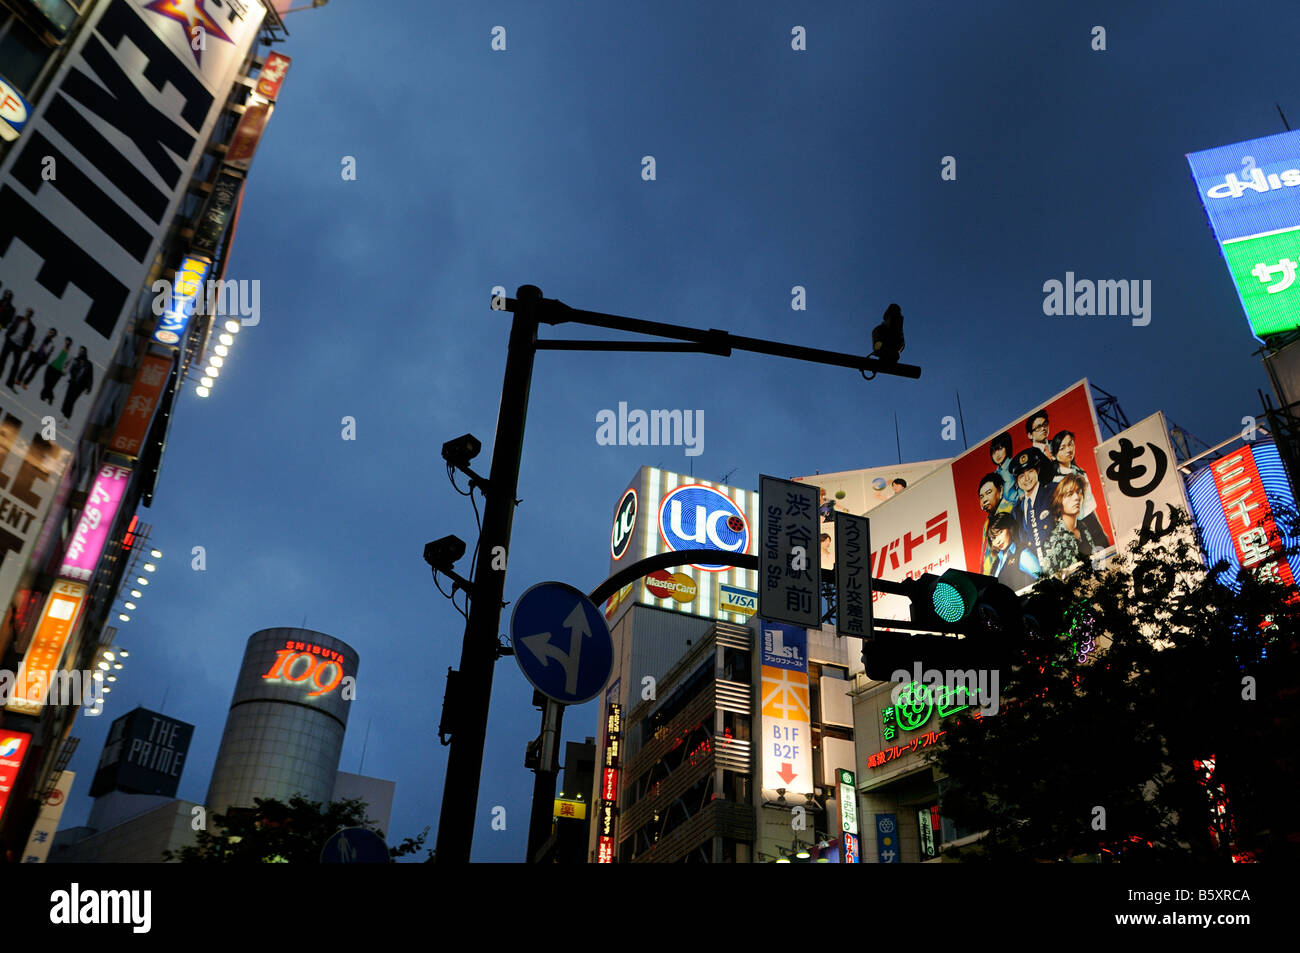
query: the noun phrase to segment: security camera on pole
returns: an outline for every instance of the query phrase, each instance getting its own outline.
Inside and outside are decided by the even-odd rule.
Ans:
[[[486,481],[468,471],[468,459],[479,449],[477,440],[460,438],[443,446],[448,465],[471,475],[471,491],[485,493],[485,505],[476,565],[468,581],[469,608],[459,671],[449,671],[448,694],[444,700],[443,727],[451,738],[435,856],[441,862],[468,862],[475,828],[483,754],[495,661],[503,654],[498,635],[505,579],[504,560],[493,567],[497,553],[508,553],[534,359],[538,350],[639,351],[728,355],[738,349],[859,370],[863,375],[883,373],[917,380],[921,368],[897,363],[901,346],[901,311],[873,356],[866,357],[739,336],[717,329],[698,329],[572,308],[556,299],[545,299],[537,286],[522,285],[513,299],[493,295],[491,308],[513,313],[491,468]],[[658,341],[537,340],[539,325],[570,322],[665,339]],[[554,652],[563,650],[548,640]]]

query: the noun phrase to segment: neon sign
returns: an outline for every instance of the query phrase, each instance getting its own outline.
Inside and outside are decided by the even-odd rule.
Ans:
[[[941,686],[932,688],[914,680],[901,690],[897,704],[881,709],[881,726],[883,739],[891,742],[899,731],[913,731],[924,727],[936,713],[942,719],[970,707],[971,698],[964,686],[953,687]],[[959,698],[965,703],[959,705],[954,704]]]
[[[264,680],[296,684],[309,681],[316,686],[316,690],[308,692],[308,698],[327,694],[337,688],[344,676],[343,667],[343,656],[339,653],[313,644],[289,641],[285,648],[277,651],[275,660],[269,670],[261,676]],[[326,681],[326,672],[332,668],[332,676]],[[302,667],[298,663],[306,661],[306,666]]]

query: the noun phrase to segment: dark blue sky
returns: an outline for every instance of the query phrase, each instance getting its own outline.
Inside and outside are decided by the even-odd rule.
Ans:
[[[335,3],[289,17],[291,70],[253,167],[228,277],[261,280],[261,324],[242,331],[211,398],[180,399],[154,507],[141,513],[166,557],[138,612],[119,632],[133,659],[101,718],[79,721],[78,785],[64,823],[83,823],[90,777],[111,719],[142,703],[197,725],[180,796],[203,799],[246,637],[259,628],[305,623],[353,644],[362,661],[341,767],[357,772],[367,725],[372,722],[364,772],[397,781],[392,840],[437,826],[447,754],[436,735],[447,666],[459,664],[462,619],[436,591],[421,555],[424,542],[454,532],[474,545],[474,515],[445,479],[440,444],[468,430],[482,439],[488,469],[510,316],[488,310],[491,287],[532,283],[572,306],[864,354],[884,307],[897,300],[906,316],[906,361],[924,368],[916,382],[737,353],[734,357],[542,353],[537,358],[505,599],[549,578],[590,590],[606,576],[611,510],[643,462],[755,489],[759,472],[787,476],[895,463],[895,412],[905,461],[952,456],[963,448],[939,436],[959,390],[972,445],[1084,376],[1117,396],[1132,422],[1157,410],[1212,445],[1257,411],[1266,376],[1190,176],[1184,153],[1283,131],[1274,101],[1300,124],[1293,6],[1269,1],[1244,12],[1209,3],[574,3]],[[532,779],[521,760],[539,725],[529,687],[509,657],[497,667],[473,858],[522,860]],[[596,413],[619,405],[703,410],[705,450],[597,446]],[[1044,316],[1044,281],[1078,278],[1151,280],[1152,319]],[[566,715],[566,739],[597,733],[593,703]],[[807,288],[807,311],[791,311],[791,286]],[[492,806],[507,808],[507,830],[490,830]],[[641,180],[642,156],[656,157],[657,181]],[[493,26],[506,27],[506,52],[490,50]],[[793,26],[807,28],[807,51],[791,50]],[[945,155],[957,158],[957,181],[940,180]],[[190,570],[195,545],[206,547],[207,571]],[[341,440],[343,416],[357,419],[357,440]],[[1093,26],[1106,27],[1106,51],[1091,50]],[[356,157],[356,181],[340,178],[343,156]],[[542,335],[580,338],[584,329],[559,327]]]

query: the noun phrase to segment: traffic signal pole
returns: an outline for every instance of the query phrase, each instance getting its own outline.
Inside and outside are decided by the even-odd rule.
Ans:
[[[519,287],[510,336],[476,566],[462,651],[455,708],[436,845],[437,862],[469,863],[473,837],[495,663],[498,657],[500,620],[506,571],[492,568],[496,546],[503,547],[507,563],[538,329],[537,304],[543,296],[539,288],[527,285]]]
[[[495,661],[500,657],[499,630],[506,571],[491,568],[497,546],[508,556],[534,358],[538,350],[589,350],[711,353],[726,357],[735,349],[869,372],[918,379],[922,368],[897,362],[739,336],[715,329],[704,330],[572,308],[560,301],[545,298],[535,285],[520,285],[514,299],[494,299],[493,309],[514,312],[481,530],[460,668],[444,705],[444,718],[451,713],[450,744],[436,844],[437,862],[469,863],[475,825]],[[673,342],[537,340],[540,323],[554,325],[570,322],[669,339]],[[559,745],[558,725],[553,743]]]

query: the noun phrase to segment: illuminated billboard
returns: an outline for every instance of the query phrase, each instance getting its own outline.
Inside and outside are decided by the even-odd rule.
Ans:
[[[784,801],[789,793],[811,793],[815,787],[812,772],[812,739],[807,645],[808,633],[805,628],[763,620],[761,627],[761,750],[762,799],[766,802]]]
[[[1030,587],[1042,573],[1065,575],[1086,560],[1099,560],[1112,550],[1114,535],[1094,454],[1101,438],[1086,379],[1017,418],[1006,427],[871,511],[872,577],[896,581],[953,568],[994,576],[1017,592]],[[910,603],[907,597],[874,592],[872,596],[879,626],[882,618],[908,619]]]
[[[129,467],[109,463],[102,466],[97,475],[61,564],[59,574],[63,578],[86,582],[90,581],[102,555],[132,473]]]
[[[177,348],[184,341],[189,321],[202,298],[204,290],[204,281],[212,263],[205,258],[191,255],[185,257],[174,275],[169,303],[159,318],[153,337],[154,342]]]
[[[7,608],[32,552],[70,457],[82,432],[166,235],[266,12],[260,0],[201,5],[152,2],[148,0],[105,0],[93,4],[50,79],[22,134],[0,162],[0,281],[16,312],[6,331],[0,370],[14,386],[0,388],[0,470],[0,503],[13,517],[0,532],[0,608]],[[205,43],[191,45],[201,23]],[[43,422],[51,416],[59,418],[57,428]]]
[[[146,355],[140,367],[134,384],[123,407],[117,426],[108,446],[110,450],[132,458],[138,457],[159,400],[171,370],[173,358],[150,353]]]
[[[1187,492],[1202,535],[1208,563],[1212,566],[1225,559],[1228,565],[1222,581],[1234,589],[1240,588],[1239,574],[1244,569],[1294,588],[1300,573],[1300,556],[1283,557],[1284,542],[1295,547],[1300,541],[1286,536],[1273,519],[1274,508],[1290,509],[1296,504],[1276,444],[1268,442],[1231,451],[1202,470],[1191,481]]]
[[[692,549],[708,549],[757,555],[758,493],[651,467],[641,467],[631,485],[619,497],[611,516],[610,575],[644,558],[657,554]],[[615,594],[606,606],[607,619],[615,620],[623,603],[638,603],[741,624],[753,613],[749,597],[757,598],[757,572],[718,564],[696,564],[660,570],[632,583],[629,590]]]
[[[1300,129],[1188,154],[1193,177],[1252,330],[1258,340],[1300,327],[1300,286],[1296,282],[1297,263],[1300,259]]]
[[[84,585],[59,579],[54,583],[46,600],[38,625],[20,666],[14,690],[6,706],[7,710],[33,716],[41,714],[48,693],[55,683],[55,676],[82,606],[86,590]]]
[[[23,764],[31,738],[29,734],[7,730],[0,727],[0,821],[3,819],[9,796]]]

